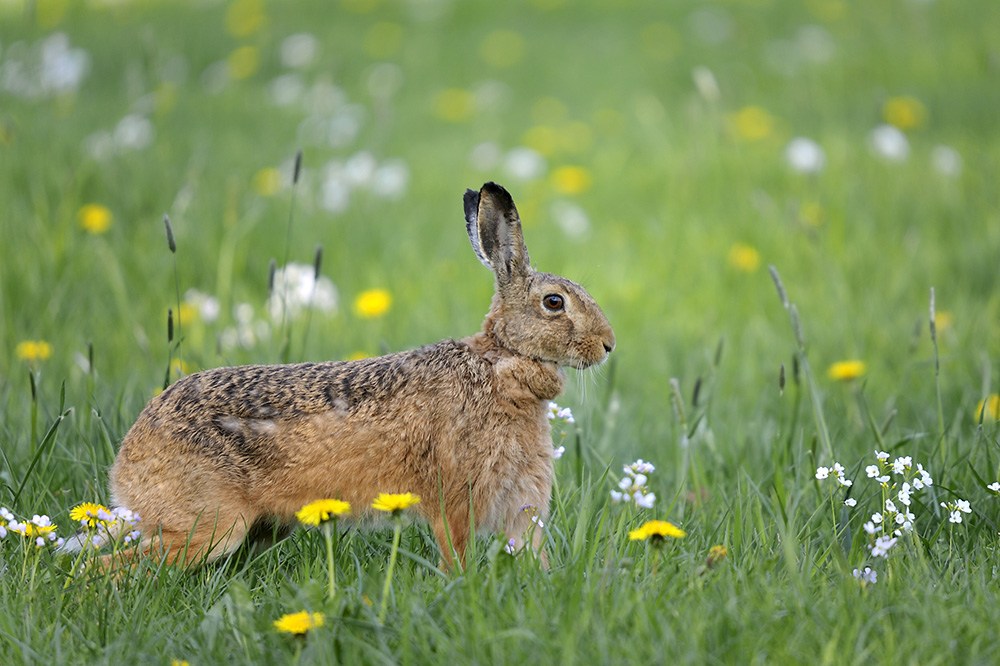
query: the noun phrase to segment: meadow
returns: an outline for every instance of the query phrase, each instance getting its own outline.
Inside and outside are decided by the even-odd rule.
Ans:
[[[0,664],[444,663],[995,664],[1000,658],[1000,129],[999,5],[991,0],[828,0],[528,1],[488,3],[441,0],[216,0],[0,0],[0,508]],[[188,572],[155,559],[112,577],[55,546],[80,528],[70,512],[84,502],[108,503],[107,472],[119,444],[147,400],[182,375],[222,365],[354,358],[405,349],[478,331],[493,291],[492,276],[476,261],[463,228],[461,193],[490,179],[507,186],[518,206],[534,264],[584,284],[614,326],[618,345],[606,365],[571,375],[553,430],[557,484],[545,531],[550,570],[528,552],[509,553],[499,536],[480,534],[464,571],[443,572],[429,527],[402,519],[397,553],[392,530],[338,530],[329,557],[324,530],[300,528],[272,548],[250,548]],[[274,621],[301,612],[322,613],[322,625],[285,632]],[[650,520],[670,521],[684,536],[653,537],[637,531]]]

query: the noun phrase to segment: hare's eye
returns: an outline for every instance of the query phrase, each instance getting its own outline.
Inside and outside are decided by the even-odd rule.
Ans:
[[[553,312],[562,310],[564,307],[564,301],[563,297],[557,294],[548,294],[543,299],[543,304],[546,309]]]

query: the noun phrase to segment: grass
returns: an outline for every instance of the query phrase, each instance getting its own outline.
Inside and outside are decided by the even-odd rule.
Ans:
[[[346,2],[242,2],[10,3],[0,5],[0,68],[31,62],[40,41],[59,30],[88,57],[88,75],[71,91],[0,89],[0,501],[21,519],[45,513],[68,535],[70,508],[83,501],[107,502],[107,471],[119,442],[178,354],[189,372],[225,364],[331,359],[403,349],[477,330],[493,287],[462,232],[461,193],[494,178],[509,188],[518,204],[534,263],[587,285],[615,328],[619,347],[599,372],[573,373],[563,404],[573,407],[547,530],[551,571],[504,553],[501,540],[482,535],[466,572],[445,575],[427,526],[404,527],[384,623],[378,621],[392,532],[346,530],[334,549],[338,595],[328,601],[326,545],[321,532],[300,530],[268,550],[242,550],[229,560],[187,572],[158,566],[121,578],[68,576],[72,561],[8,536],[0,542],[0,663],[443,663],[996,663],[999,610],[995,570],[1000,500],[984,487],[1000,477],[998,421],[976,407],[1000,385],[1000,304],[995,273],[1000,249],[1000,139],[994,117],[1000,100],[991,27],[1000,20],[996,3],[684,2],[463,4]],[[337,312],[302,314],[249,345],[224,344],[242,302],[254,321],[265,321],[270,260],[312,264],[317,244],[340,299]],[[865,474],[877,448],[927,466],[935,485],[914,495],[915,532],[901,537],[886,559],[871,558],[863,525],[889,496]],[[918,118],[905,127],[909,156],[894,163],[871,152],[869,134],[901,100]],[[652,511],[610,503],[622,466],[639,457],[654,462]],[[478,147],[488,142],[501,153],[530,145],[546,158],[538,175],[520,179]],[[400,196],[379,195],[365,178],[364,150],[381,166],[405,163],[409,181]],[[688,533],[657,553],[627,534],[649,518],[670,520]],[[817,174],[796,173],[783,154],[795,135],[822,145],[827,165]],[[357,182],[344,209],[322,205],[332,159],[348,163]],[[150,144],[96,157],[92,147],[127,131],[126,115],[154,132]],[[276,633],[272,621],[301,609],[326,613],[326,623],[302,639]],[[281,63],[284,38],[303,31],[318,37],[316,58],[298,70]],[[388,291],[393,305],[381,316],[362,318],[351,304],[369,288]],[[221,311],[213,322],[178,301],[177,285],[217,298]],[[291,73],[311,94],[283,107],[272,100],[273,81]],[[77,214],[88,203],[108,208],[112,223],[102,234],[84,231]],[[867,371],[853,381],[834,381],[825,372],[834,362],[862,359]],[[958,151],[962,171],[948,176],[933,166],[939,145]],[[767,269],[778,270],[802,331],[797,335]],[[854,483],[848,491],[814,474],[836,461]],[[23,341],[46,341],[52,356],[29,362],[16,352]],[[292,167],[299,147],[304,160],[290,233]],[[955,525],[940,504],[969,499],[973,511]],[[877,570],[878,582],[862,586],[850,572],[865,565]],[[757,262],[729,261],[738,242],[756,250]],[[693,71],[706,67],[717,89],[696,87]],[[705,561],[714,545],[726,545],[728,557],[710,568]],[[164,243],[163,214],[169,215],[178,251]],[[763,109],[754,128],[740,125],[748,106]],[[936,341],[929,336],[930,288],[935,292]],[[581,181],[559,180],[560,167],[580,167]],[[168,344],[167,308],[180,318]],[[279,188],[260,185],[277,167]]]

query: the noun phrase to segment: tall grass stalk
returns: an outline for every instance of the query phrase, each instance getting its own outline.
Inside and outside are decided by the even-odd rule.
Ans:
[[[280,354],[281,362],[286,363],[290,360],[291,350],[291,343],[288,328],[289,324],[287,294],[288,290],[287,279],[288,264],[291,256],[292,234],[297,190],[301,172],[303,156],[303,152],[300,148],[296,153],[294,162],[291,199],[286,234],[286,243],[284,259],[282,266],[284,273],[284,279],[281,291],[282,312],[281,331],[281,343]]]

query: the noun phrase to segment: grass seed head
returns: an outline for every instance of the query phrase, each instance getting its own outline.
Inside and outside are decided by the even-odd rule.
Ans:
[[[176,254],[176,243],[170,220],[168,215],[164,213],[163,219],[169,248],[172,253]]]

